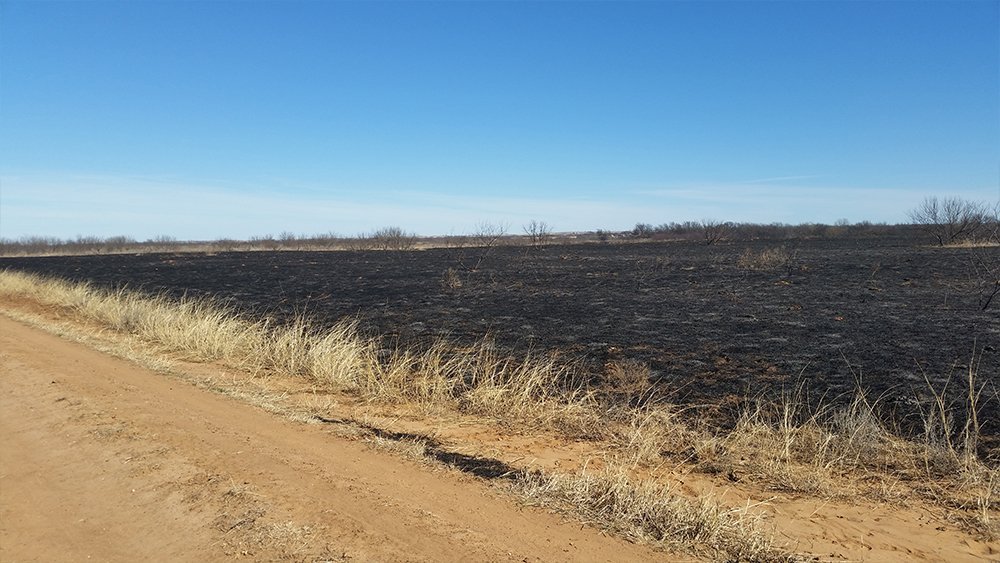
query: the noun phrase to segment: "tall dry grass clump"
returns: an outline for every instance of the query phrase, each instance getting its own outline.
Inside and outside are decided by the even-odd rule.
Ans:
[[[110,290],[12,271],[0,271],[0,296],[25,299],[65,309],[105,328],[132,335],[188,359],[220,362],[261,376],[273,372],[298,376],[358,394],[366,400],[449,407],[475,414],[540,426],[557,426],[565,431],[580,432],[598,424],[588,405],[592,396],[581,385],[571,382],[571,370],[549,357],[528,356],[516,359],[503,354],[487,339],[468,349],[460,349],[442,340],[422,349],[405,348],[361,333],[356,321],[348,320],[321,331],[301,317],[284,326],[250,318],[232,308],[207,299],[191,298],[171,299],[162,295],[148,295],[123,289]]]
[[[897,464],[913,458],[900,450],[907,444],[886,429],[863,393],[859,393],[848,406],[820,405],[810,407],[804,397],[804,390],[800,387],[776,400],[757,398],[741,411],[732,429],[721,435],[708,453],[701,456],[700,461],[707,469],[727,473],[731,479],[747,479],[766,483],[773,489],[820,494],[834,494],[832,477],[837,473],[877,466],[883,470],[894,471]]]
[[[141,337],[190,359],[215,361],[220,359],[237,367],[254,369],[260,367],[256,354],[266,345],[266,337],[259,325],[244,318],[235,311],[204,300],[185,298],[175,301],[162,296],[146,296],[125,290],[104,290],[85,283],[78,284],[5,270],[0,277],[0,294],[27,299],[68,310],[105,328]]]
[[[927,382],[933,398],[922,414],[923,433],[914,436],[889,426],[879,414],[879,404],[860,389],[846,406],[834,403],[809,405],[802,386],[776,400],[757,399],[742,411],[733,428],[704,444],[696,459],[705,470],[726,474],[730,479],[763,483],[771,489],[833,497],[863,495],[893,502],[917,495],[958,511],[965,524],[989,540],[1000,538],[1000,469],[978,453],[980,397],[985,385],[977,382],[977,375],[971,367],[965,382],[969,389],[963,404],[948,403],[943,390],[937,391]],[[844,475],[850,475],[855,488],[844,489]]]
[[[737,266],[742,269],[750,270],[765,271],[777,270],[786,266],[792,261],[792,254],[783,247],[774,247],[755,251],[748,249],[744,250],[737,259]]]
[[[521,475],[515,482],[518,491],[529,504],[544,506],[579,515],[585,520],[631,540],[644,543],[691,546],[714,559],[728,561],[794,561],[793,555],[778,548],[772,536],[762,530],[759,513],[753,513],[754,506],[748,505],[736,508],[727,508],[709,496],[693,500],[673,493],[670,487],[646,481],[637,481],[620,468],[609,468],[601,472],[572,475],[529,473]]]

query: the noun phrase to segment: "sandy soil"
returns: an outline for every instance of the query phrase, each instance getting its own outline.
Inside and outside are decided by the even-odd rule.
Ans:
[[[609,537],[542,511],[522,509],[480,482],[383,454],[314,426],[291,423],[234,400],[159,375],[0,316],[0,561],[202,561],[238,558],[257,560],[497,561],[572,560],[615,561],[662,560],[666,555]]]
[[[180,379],[159,374],[0,316],[0,561],[267,560],[466,561],[686,561],[691,557],[630,544],[540,510],[525,508],[477,478],[399,458],[338,435],[334,424],[299,424]],[[949,522],[941,509],[916,503],[906,508],[856,500],[827,500],[752,488],[678,470],[672,477],[680,493],[712,495],[734,505],[760,501],[765,520],[788,548],[816,561],[1000,561],[1000,544],[976,541]],[[365,420],[389,432],[432,434],[450,450],[495,459],[512,466],[568,471],[599,454],[599,444],[559,442],[551,437],[497,433],[491,426],[457,418],[445,424],[398,412],[362,413],[341,397],[325,415],[331,419]],[[307,390],[301,381],[269,379],[267,388],[280,391],[286,406],[329,400]],[[189,366],[214,387],[224,387],[227,376],[208,365]]]

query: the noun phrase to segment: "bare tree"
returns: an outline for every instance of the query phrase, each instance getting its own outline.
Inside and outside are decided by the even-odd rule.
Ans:
[[[498,223],[482,222],[470,236],[475,246],[479,249],[475,264],[466,268],[471,271],[477,271],[481,265],[506,233],[509,226],[505,223]],[[460,257],[460,262],[464,267],[464,259]]]
[[[921,226],[941,246],[974,239],[979,232],[989,225],[991,212],[987,205],[981,202],[966,200],[959,197],[947,197],[940,199],[934,196],[925,198],[919,206],[911,210],[908,214],[913,223]]]
[[[546,222],[532,220],[522,227],[528,237],[532,246],[537,247],[546,244],[551,236],[551,229]]]
[[[719,221],[711,219],[706,219],[701,222],[701,228],[704,240],[707,245],[713,245],[725,239],[733,227],[733,223]]]
[[[986,228],[987,234],[986,236],[988,240],[996,243],[1000,243],[1000,201],[997,201],[988,213]]]
[[[499,223],[483,222],[478,225],[477,229],[473,232],[472,237],[476,244],[483,247],[491,248],[496,245],[503,236],[505,236],[508,230],[508,225],[505,223]]]

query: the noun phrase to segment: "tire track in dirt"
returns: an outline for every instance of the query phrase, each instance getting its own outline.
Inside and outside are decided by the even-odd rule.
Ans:
[[[315,426],[292,423],[238,402],[0,317],[0,557],[3,561],[130,560],[200,561],[239,558],[258,560],[324,560],[437,561],[443,560],[544,561],[677,560],[673,556],[615,539],[541,511],[525,509],[475,479],[439,471],[377,452]]]

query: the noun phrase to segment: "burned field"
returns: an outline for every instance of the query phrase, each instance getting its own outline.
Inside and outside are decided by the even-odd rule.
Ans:
[[[706,414],[725,415],[753,396],[803,390],[811,403],[847,399],[859,386],[897,421],[917,420],[920,408],[914,397],[931,397],[931,387],[957,401],[966,393],[970,366],[983,386],[979,416],[985,435],[1000,436],[1000,302],[985,305],[991,283],[984,268],[1000,261],[1000,248],[931,248],[892,238],[702,244],[669,242],[624,244],[555,245],[542,247],[447,248],[417,251],[192,253],[13,258],[0,258],[0,266],[73,280],[173,295],[207,296],[230,303],[245,312],[283,322],[303,314],[319,327],[351,316],[360,319],[362,328],[417,347],[437,337],[468,344],[488,336],[513,354],[557,352],[566,362],[578,362],[596,385],[617,382],[616,373],[651,379],[658,398],[682,404],[704,406]]]

